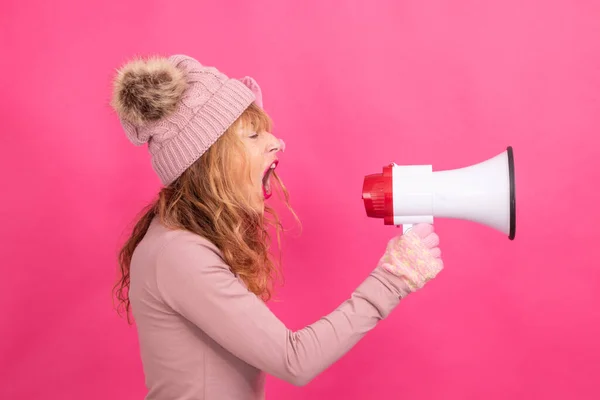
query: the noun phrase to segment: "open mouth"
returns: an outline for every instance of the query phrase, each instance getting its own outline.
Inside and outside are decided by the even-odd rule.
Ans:
[[[263,192],[265,199],[266,199],[270,198],[272,194],[271,185],[270,179],[274,171],[278,164],[279,163],[276,159],[266,170],[263,175],[262,184],[263,188]]]

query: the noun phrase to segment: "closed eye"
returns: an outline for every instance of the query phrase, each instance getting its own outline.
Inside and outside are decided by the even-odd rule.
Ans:
[[[259,134],[258,136],[258,133],[256,133],[254,134],[250,136],[248,136],[252,139],[258,138]]]

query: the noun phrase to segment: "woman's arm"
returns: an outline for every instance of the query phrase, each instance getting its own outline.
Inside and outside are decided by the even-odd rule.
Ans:
[[[410,291],[403,280],[380,267],[375,268],[347,299],[337,309],[310,325],[297,331],[291,331],[275,316],[262,300],[249,291],[232,273],[210,244],[190,236],[179,236],[177,240],[173,240],[162,249],[157,262],[157,287],[164,301],[234,355],[261,370],[295,385],[304,385],[340,358],[380,321],[388,315]]]

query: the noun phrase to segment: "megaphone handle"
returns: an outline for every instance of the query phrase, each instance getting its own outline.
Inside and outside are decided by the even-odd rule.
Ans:
[[[413,224],[403,224],[403,234],[407,234],[405,233],[412,228]]]

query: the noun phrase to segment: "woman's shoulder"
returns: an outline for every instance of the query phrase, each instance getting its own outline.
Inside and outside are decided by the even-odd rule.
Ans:
[[[161,288],[163,294],[176,289],[184,282],[206,285],[219,285],[221,279],[230,280],[232,273],[221,252],[216,245],[202,236],[187,230],[169,228],[155,219],[148,230],[144,240],[148,240],[140,250],[146,255],[139,258],[146,259],[146,266],[150,266],[145,273],[157,288]]]
[[[131,274],[132,290],[131,295],[139,306],[139,299],[150,294],[155,299],[171,294],[179,288],[183,282],[201,282],[209,284],[230,271],[220,251],[215,245],[205,238],[187,230],[169,228],[155,219],[150,225],[143,239],[138,245],[134,253],[131,264]]]

